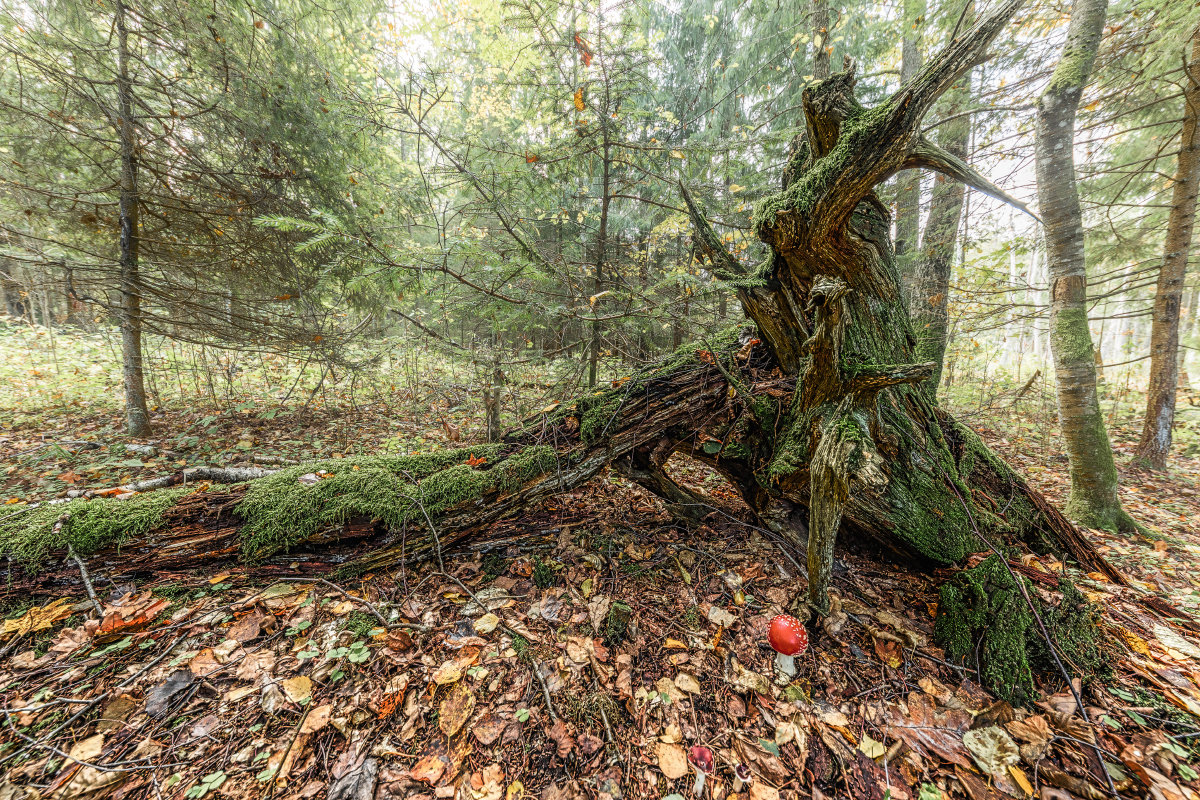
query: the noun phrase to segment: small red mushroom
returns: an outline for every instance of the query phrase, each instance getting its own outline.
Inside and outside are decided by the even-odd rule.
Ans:
[[[789,681],[796,673],[794,656],[802,653],[807,649],[808,643],[807,631],[799,620],[789,615],[782,614],[775,617],[771,622],[768,637],[768,641],[772,649],[776,651],[775,666]]]
[[[752,773],[748,765],[739,762],[734,769],[734,779],[732,788],[734,792],[741,792],[745,787],[750,785],[753,781]]]
[[[715,760],[712,752],[709,748],[699,745],[690,747],[688,754],[688,761],[696,775],[696,779],[693,789],[694,796],[698,798],[702,796],[706,775],[712,773],[715,768]]]

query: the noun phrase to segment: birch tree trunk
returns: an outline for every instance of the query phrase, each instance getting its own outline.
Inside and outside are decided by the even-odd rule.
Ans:
[[[1145,419],[1137,454],[1154,469],[1165,470],[1171,446],[1179,372],[1180,311],[1187,265],[1192,242],[1200,173],[1200,132],[1197,127],[1200,116],[1200,25],[1193,32],[1190,58],[1185,59],[1184,115],[1162,264],[1158,276],[1152,323],[1150,381]]]
[[[1036,168],[1039,204],[1044,224],[1050,292],[1050,344],[1055,368],[1060,421],[1070,465],[1071,489],[1066,514],[1089,527],[1130,531],[1136,526],[1122,508],[1118,496],[1118,477],[1098,397],[1094,350],[1086,308],[1087,286],[1084,233],[1073,158],[1074,127],[1079,100],[1091,74],[1101,40],[1108,0],[1074,0],[1066,45],[1047,88],[1039,98],[1036,119]]]
[[[121,169],[119,203],[120,237],[119,273],[120,281],[120,321],[122,352],[122,370],[124,387],[127,432],[133,436],[146,436],[150,430],[144,378],[142,346],[142,316],[138,258],[139,230],[138,158],[133,113],[132,85],[129,75],[129,53],[126,8],[123,0],[117,0],[115,21],[118,47],[118,73],[117,80],[118,118],[115,122],[119,139]]]

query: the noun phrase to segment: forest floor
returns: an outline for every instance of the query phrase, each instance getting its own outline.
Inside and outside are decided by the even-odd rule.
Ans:
[[[949,575],[911,571],[849,541],[840,553],[834,583],[844,616],[835,630],[815,638],[786,691],[774,685],[765,628],[803,582],[795,555],[754,529],[719,479],[695,462],[679,460],[676,473],[712,497],[714,511],[698,531],[675,527],[657,501],[616,477],[602,478],[496,527],[477,548],[447,555],[443,569],[368,575],[350,584],[264,576],[234,564],[218,575],[170,574],[119,586],[95,574],[101,614],[82,596],[9,599],[1,637],[0,798],[44,797],[506,798],[689,798],[695,789],[688,748],[705,745],[717,756],[705,796],[755,798],[1100,798],[1114,785],[1124,797],[1200,798],[1200,635],[1148,611],[1140,599],[1151,592],[1190,612],[1200,609],[1200,459],[1179,459],[1165,477],[1129,467],[1128,444],[1118,434],[1125,502],[1156,537],[1135,540],[1099,532],[1105,554],[1133,580],[1131,588],[1077,575],[1085,594],[1103,609],[1112,673],[1082,685],[1086,723],[1062,679],[1043,673],[1039,703],[1015,709],[979,688],[976,665],[951,666],[931,639],[938,584]],[[181,408],[162,411],[155,454],[125,452],[117,414],[61,410],[0,429],[1,499],[29,502],[163,474],[183,466],[302,460],[379,448],[452,447],[459,430],[442,410],[392,416],[370,407],[265,416],[255,410]],[[1011,432],[983,430],[988,441],[1056,502],[1066,499],[1066,461]],[[1053,576],[1063,565],[1027,557],[1025,567]],[[736,766],[749,768],[749,785],[735,784]]]

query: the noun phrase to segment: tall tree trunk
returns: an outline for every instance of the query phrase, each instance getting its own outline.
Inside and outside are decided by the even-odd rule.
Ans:
[[[134,436],[146,436],[150,429],[143,370],[141,290],[138,269],[139,230],[138,160],[133,112],[132,87],[128,69],[129,55],[126,10],[123,0],[117,0],[115,21],[118,37],[118,70],[117,83],[118,115],[117,126],[121,160],[119,207],[120,233],[120,319],[127,432]]]
[[[824,80],[830,76],[830,53],[829,30],[831,23],[831,16],[828,0],[810,0],[810,13],[813,36],[812,71],[814,77],[818,80]]]
[[[912,274],[916,267],[920,230],[921,171],[914,169],[900,172],[895,179],[896,199],[896,226],[895,251],[903,285],[906,291],[912,286]],[[921,52],[925,12],[925,3],[921,0],[905,0],[903,8],[903,21],[902,56],[900,78],[902,84],[908,82],[919,70],[923,60]]]
[[[1118,494],[1118,477],[1098,397],[1094,350],[1086,308],[1087,286],[1084,234],[1073,157],[1075,119],[1079,102],[1091,74],[1103,32],[1108,0],[1074,0],[1066,45],[1048,86],[1039,99],[1036,117],[1036,168],[1039,203],[1044,223],[1050,291],[1050,343],[1055,366],[1060,422],[1070,464],[1071,489],[1067,509],[1068,515],[1089,527],[1129,531],[1136,527],[1121,507]]]
[[[934,364],[931,376],[925,385],[931,396],[935,398],[940,384],[949,330],[948,307],[949,284],[956,253],[957,236],[965,197],[965,186],[960,182],[938,173],[934,180],[929,213],[921,240],[919,256],[912,265],[906,284],[916,340],[916,360]],[[971,101],[971,83],[973,71],[968,70],[945,95],[945,113],[950,119],[938,127],[937,143],[949,153],[966,162],[971,132],[971,117],[964,113]],[[964,20],[968,25],[974,21],[974,1],[964,11]]]
[[[596,242],[594,268],[593,297],[598,298],[603,291],[605,261],[607,256],[607,232],[610,201],[611,155],[608,124],[601,114],[602,138],[602,153],[601,206]],[[594,388],[598,380],[598,363],[602,338],[601,321],[594,318],[591,324],[591,340],[589,352],[588,388]],[[598,299],[593,299],[591,310],[594,316],[598,316]]]
[[[1192,242],[1200,173],[1200,132],[1197,127],[1200,114],[1200,25],[1193,33],[1190,59],[1185,59],[1184,119],[1162,262],[1158,276],[1152,324],[1150,381],[1143,431],[1137,454],[1155,469],[1165,469],[1171,446],[1179,371],[1180,310],[1188,260]]]

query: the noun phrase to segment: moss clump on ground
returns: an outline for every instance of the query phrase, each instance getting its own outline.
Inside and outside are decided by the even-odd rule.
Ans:
[[[1106,639],[1097,635],[1100,629],[1102,610],[1098,604],[1089,602],[1068,577],[1063,576],[1058,583],[1062,598],[1057,606],[1044,609],[1041,613],[1043,620],[1065,665],[1074,674],[1091,675],[1108,673],[1114,653],[1106,644]],[[1031,656],[1036,666],[1049,670],[1058,668],[1043,638],[1038,636],[1030,641]]]
[[[941,587],[938,615],[934,630],[935,639],[953,659],[964,659],[969,666],[978,665],[983,683],[999,697],[1013,704],[1026,704],[1032,700],[1036,692],[1029,660],[1028,641],[1034,621],[1022,594],[1002,560],[994,554],[977,566],[965,571]]]
[[[253,560],[284,550],[312,536],[322,529],[339,526],[356,516],[372,518],[395,530],[411,523],[424,526],[427,514],[430,518],[458,504],[494,492],[515,490],[525,483],[558,467],[558,455],[551,446],[531,446],[501,459],[501,444],[411,456],[361,457],[331,460],[288,468],[251,483],[235,511],[246,523],[241,532],[243,557]],[[302,483],[299,478],[307,473],[329,473],[313,484]],[[487,460],[474,467],[464,462],[468,457]]]
[[[1035,697],[1034,668],[1059,676],[1058,667],[1025,599],[1009,571],[998,556],[993,555],[973,569],[966,570],[941,588],[939,610],[934,630],[935,639],[952,658],[965,660],[968,666],[974,667],[976,654],[984,683],[1001,698],[1015,704],[1027,704]],[[1100,609],[1087,601],[1068,578],[1060,578],[1061,602],[1056,606],[1045,606],[1038,602],[1028,579],[1018,576],[1038,608],[1038,613],[1069,671],[1076,677],[1087,677],[1107,670],[1110,656],[1099,637]]]
[[[46,503],[11,516],[0,523],[0,553],[32,570],[53,553],[64,552],[70,544],[78,555],[87,556],[107,547],[117,546],[131,538],[148,533],[161,525],[166,511],[192,489],[177,488],[136,495],[122,500],[113,498],[77,499],[64,503]],[[61,518],[62,526],[55,530]]]
[[[632,608],[622,601],[615,601],[611,605],[605,621],[605,630],[604,641],[605,645],[611,648],[619,645],[625,640],[632,616]]]
[[[353,611],[348,615],[343,624],[343,630],[348,631],[357,638],[367,638],[373,630],[379,626],[378,620],[374,617],[359,611]]]

